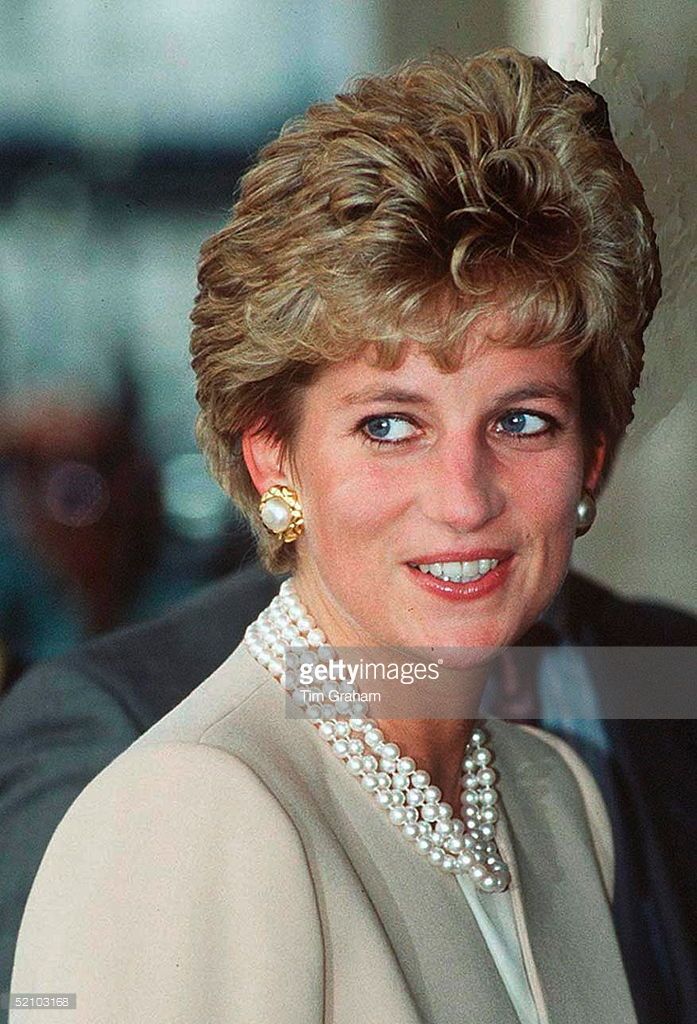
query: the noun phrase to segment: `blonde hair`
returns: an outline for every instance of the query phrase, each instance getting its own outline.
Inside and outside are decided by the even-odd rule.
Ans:
[[[254,166],[244,175],[230,223],[202,245],[191,344],[199,406],[197,436],[214,475],[253,525],[261,561],[272,573],[293,568],[295,545],[284,545],[260,526],[257,494],[241,454],[241,433],[256,426],[291,450],[304,388],[320,366],[356,355],[370,344],[379,366],[399,366],[405,334],[423,344],[441,370],[450,371],[460,365],[463,333],[476,317],[505,305],[514,327],[504,344],[538,346],[561,341],[575,360],[581,386],[584,429],[589,444],[603,431],[609,444],[605,475],[630,418],[643,360],[643,333],[660,294],[660,270],[652,223],[638,179],[613,142],[604,101],[583,84],[566,81],[542,61],[505,47],[462,61],[441,52],[424,61],[409,61],[384,76],[365,76],[331,102],[314,105],[262,149]]]

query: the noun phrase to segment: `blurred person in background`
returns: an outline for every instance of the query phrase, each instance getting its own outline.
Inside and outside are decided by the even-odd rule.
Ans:
[[[32,717],[31,698],[49,684],[68,696],[77,717],[89,699],[91,722],[83,718],[84,742],[72,751],[78,756],[82,781],[123,748],[123,743],[181,700],[191,686],[225,657],[246,624],[265,605],[278,583],[252,569],[159,623],[98,644],[20,683],[13,696],[21,695],[5,718],[16,755],[21,756],[23,731]],[[639,772],[643,737],[641,727],[624,733],[609,728],[612,754],[619,766],[630,767],[623,778],[620,804],[610,802],[617,815],[615,836],[621,839],[617,864],[620,888],[617,896],[635,929],[624,947],[641,1020],[677,1019],[691,993],[687,960],[679,958],[684,953],[683,908],[670,890],[671,855],[683,848],[681,836],[662,850],[664,859],[657,864],[654,853],[641,862],[639,874],[646,872],[652,885],[658,876],[668,884],[651,891],[639,891],[636,874],[626,870],[631,865],[630,842],[639,839],[655,852],[662,825],[668,825],[670,805],[654,803],[654,829],[647,840],[639,836],[644,824],[640,805],[650,797],[656,757],[665,757],[661,729],[653,729],[652,772]],[[686,616],[619,601],[602,588],[572,576],[544,618],[548,620],[548,631],[558,629],[558,643],[591,638],[594,643],[694,643],[694,623]],[[652,937],[644,929],[652,924],[658,934],[658,946],[667,934],[670,948],[664,951],[668,960],[668,978],[675,982],[659,991],[664,964],[656,966]],[[555,1020],[611,1019],[608,1006],[599,1007],[596,1018],[586,1016],[584,997],[590,999],[591,983],[599,979],[588,978],[589,994],[580,997],[580,1004],[565,1006],[567,1016],[555,1016]],[[69,746],[59,753],[54,746],[47,775],[59,779],[62,759],[70,758]],[[587,128],[609,138],[601,102]],[[142,913],[159,886],[157,873],[151,877],[153,892],[138,890]],[[37,768],[24,760],[23,776],[29,785]],[[46,820],[60,808],[61,800],[50,797]],[[114,779],[118,787],[118,769],[102,777],[102,785]],[[55,944],[60,960],[63,953],[75,954],[75,950]],[[347,208],[356,202],[356,193],[345,193]],[[197,982],[193,976],[186,998],[194,996]],[[555,981],[562,988],[568,981],[562,970]],[[45,960],[37,961],[35,976],[39,981]],[[461,1019],[467,997],[458,1003],[457,1018]],[[87,804],[79,800],[71,822]],[[360,215],[369,217],[372,208],[368,202]],[[144,777],[138,783],[139,794],[148,785]],[[148,951],[139,950],[139,970]],[[584,506],[584,529],[591,517]],[[601,770],[601,785],[608,786],[607,776]],[[156,742],[161,733],[154,729],[150,738]],[[689,746],[680,747],[680,754],[687,754]],[[289,1006],[289,1020],[297,1007]],[[118,989],[118,998],[130,998]],[[39,812],[29,821],[39,822]],[[515,210],[514,194],[508,196]],[[121,798],[115,790],[109,798]],[[77,922],[77,935],[84,922]],[[133,869],[129,857],[126,870]],[[593,940],[601,941],[600,930]]]
[[[156,562],[161,531],[159,482],[155,466],[140,448],[136,435],[137,423],[127,410],[102,409],[48,393],[37,393],[6,403],[0,412],[0,457],[3,463],[3,575],[4,635],[15,664],[20,665],[60,652],[81,639],[128,621],[143,584]]]
[[[249,536],[239,529],[222,531],[208,546],[179,533],[173,514],[174,497],[162,488],[161,474],[141,439],[134,384],[123,378],[119,405],[100,406],[46,390],[6,401],[0,409],[0,505],[4,515],[0,532],[0,634],[6,646],[4,688],[8,688],[22,669],[39,660],[57,656],[91,636],[152,616],[200,585],[239,566],[249,546]],[[185,456],[179,473],[189,466]]]

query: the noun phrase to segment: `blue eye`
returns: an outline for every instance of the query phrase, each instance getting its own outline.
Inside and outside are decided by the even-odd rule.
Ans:
[[[391,415],[387,416],[377,416],[367,419],[360,425],[367,440],[379,444],[396,444],[409,438],[414,433],[414,428],[410,422],[401,416]]]
[[[500,427],[499,431],[517,436],[532,436],[544,433],[552,426],[549,418],[520,410],[516,410],[508,413],[498,421]]]

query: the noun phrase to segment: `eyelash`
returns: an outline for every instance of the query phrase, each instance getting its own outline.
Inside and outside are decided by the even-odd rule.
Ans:
[[[515,408],[506,411],[496,422],[500,423],[503,419],[513,415],[526,415],[533,416],[545,421],[547,425],[546,429],[537,432],[533,434],[518,434],[508,431],[498,430],[497,434],[503,434],[519,443],[525,441],[531,441],[539,437],[552,435],[560,429],[561,424],[557,419],[549,414],[529,409]],[[413,436],[393,441],[372,437],[365,432],[366,425],[374,421],[395,419],[416,426],[411,418],[402,414],[378,414],[363,418],[357,426],[356,431],[362,433],[362,440],[367,444],[379,447],[397,448],[413,440]]]

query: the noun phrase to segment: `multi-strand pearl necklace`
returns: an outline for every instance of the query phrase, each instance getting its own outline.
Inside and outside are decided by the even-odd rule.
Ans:
[[[454,818],[452,806],[441,800],[441,791],[410,757],[403,757],[398,746],[386,740],[374,720],[362,716],[342,717],[324,701],[321,688],[299,680],[298,673],[289,670],[297,664],[298,651],[305,651],[316,661],[328,662],[336,655],[298,598],[291,580],[285,580],[273,601],[246,630],[244,641],[252,656],[286,688],[296,704],[303,707],[307,716],[347,769],[375,799],[393,823],[433,865],[449,873],[467,873],[482,892],[503,892],[509,885],[510,873],[500,855],[495,837],[495,824],[498,819],[496,781],[492,754],[483,728],[474,728],[462,762],[462,820]],[[313,691],[319,695],[313,700],[307,695]]]

